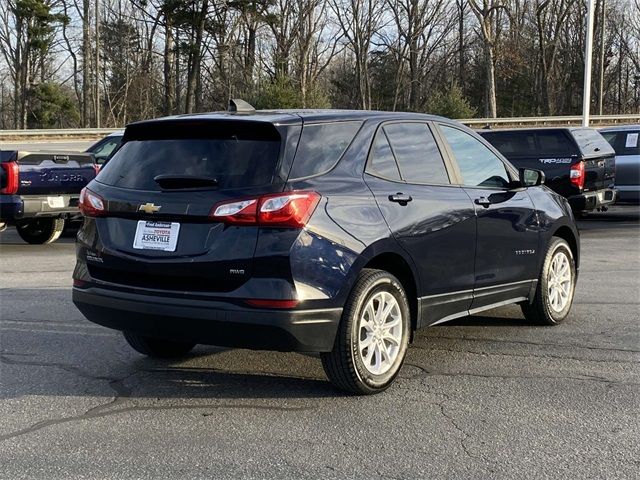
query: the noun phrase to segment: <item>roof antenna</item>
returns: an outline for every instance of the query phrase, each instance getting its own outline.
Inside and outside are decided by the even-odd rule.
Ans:
[[[230,113],[243,114],[252,114],[256,112],[255,108],[247,102],[241,99],[229,99],[229,105],[228,110]]]

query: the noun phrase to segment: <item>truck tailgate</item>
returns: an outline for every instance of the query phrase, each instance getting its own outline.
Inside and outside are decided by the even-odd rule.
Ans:
[[[96,176],[96,166],[93,155],[84,153],[49,152],[41,151],[33,152],[16,151],[12,152],[3,152],[2,158],[3,162],[12,161],[18,164],[19,177],[17,195],[59,194],[70,194],[77,193]]]
[[[615,156],[607,156],[605,157],[596,157],[585,159],[585,180],[583,192],[595,191],[606,188],[612,188],[615,181]]]

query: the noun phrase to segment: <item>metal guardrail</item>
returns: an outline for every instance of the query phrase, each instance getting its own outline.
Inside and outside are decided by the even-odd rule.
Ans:
[[[41,129],[19,130],[0,130],[0,141],[42,139],[46,140],[59,139],[87,139],[99,138],[120,129],[116,128],[84,128],[82,129]],[[549,117],[522,117],[500,118],[493,119],[489,118],[459,119],[458,121],[472,128],[480,128],[487,127],[497,128],[520,127],[549,126],[572,126],[581,125],[582,116],[551,116]],[[640,123],[640,114],[633,115],[595,115],[590,117],[591,126],[601,126],[636,123]]]
[[[0,141],[28,139],[62,139],[85,138],[98,138],[110,134],[120,129],[115,128],[83,128],[79,129],[39,129],[17,130],[0,130]]]
[[[467,119],[462,119],[458,121],[472,128],[481,128],[487,126],[498,128],[517,127],[554,126],[578,126],[582,124],[582,116],[577,115],[575,116],[524,117],[499,118],[493,119],[489,118]],[[595,127],[625,124],[640,123],[640,114],[630,114],[626,115],[594,115],[590,116],[590,125]]]

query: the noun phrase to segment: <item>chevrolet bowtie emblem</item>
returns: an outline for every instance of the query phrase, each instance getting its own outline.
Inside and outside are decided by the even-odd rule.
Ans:
[[[142,211],[148,214],[150,214],[156,212],[160,210],[161,206],[155,206],[155,204],[151,203],[145,203],[147,204],[140,205],[138,211]]]

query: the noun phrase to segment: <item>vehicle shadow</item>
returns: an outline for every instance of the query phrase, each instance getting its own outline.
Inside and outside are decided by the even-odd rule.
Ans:
[[[0,357],[3,387],[0,391],[0,399],[15,398],[25,395],[72,397],[114,397],[136,399],[166,399],[198,401],[209,399],[291,399],[341,397],[348,395],[337,390],[326,380],[318,354],[307,354],[231,349],[199,345],[188,357],[177,360],[157,360],[142,356],[133,351],[119,334],[84,321],[70,319],[65,327],[56,327],[56,322],[31,321],[32,328],[22,324],[19,328],[12,328],[13,321],[8,320],[0,332],[3,340]],[[511,328],[527,325],[523,318],[501,318],[487,315],[463,318],[445,325],[419,331],[415,339],[422,349],[434,350],[428,355],[432,359],[438,355],[438,347],[478,329]],[[448,340],[438,339],[444,333]]]
[[[606,212],[592,212],[577,220],[577,224],[580,231],[613,228],[640,228],[640,206],[636,205],[615,205]]]

